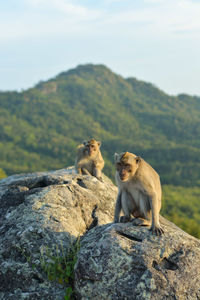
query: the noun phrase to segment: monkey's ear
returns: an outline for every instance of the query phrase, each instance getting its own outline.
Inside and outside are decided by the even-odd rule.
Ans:
[[[84,140],[82,143],[84,144],[82,145],[86,145],[87,143],[88,142]]]
[[[101,145],[101,141],[97,141],[97,143],[100,149]]]
[[[118,160],[119,155],[120,154],[116,153],[114,155],[114,162],[116,163]]]
[[[124,152],[121,157],[122,158],[126,158],[129,154],[129,152]]]
[[[139,164],[141,162],[141,158],[142,157],[138,156],[134,159],[136,159],[136,163]]]

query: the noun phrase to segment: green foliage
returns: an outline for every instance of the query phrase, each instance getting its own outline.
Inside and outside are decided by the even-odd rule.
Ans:
[[[53,281],[57,281],[57,282],[66,286],[66,291],[65,300],[73,300],[74,298],[73,286],[74,278],[74,267],[77,260],[77,254],[80,248],[80,246],[79,237],[76,242],[72,244],[67,253],[65,254],[62,247],[61,246],[62,251],[61,255],[60,252],[57,247],[56,255],[51,253],[53,252],[50,249],[46,248],[45,251],[45,255],[44,257],[44,252],[41,253],[41,264],[42,268],[46,273],[49,280]]]
[[[7,177],[7,176],[3,169],[0,168],[0,180],[6,177]]]
[[[161,214],[173,222],[180,227],[185,231],[194,236],[200,239],[200,207],[199,203],[200,195],[200,187],[195,187],[191,188],[179,186],[169,186],[163,185],[163,200]]]
[[[61,73],[57,77],[46,82],[41,82],[33,88],[23,92],[0,92],[0,142],[1,166],[8,175],[21,172],[28,172],[61,168],[74,164],[75,154],[77,145],[84,139],[91,137],[102,140],[102,151],[106,161],[105,173],[113,178],[113,152],[128,151],[133,152],[145,158],[159,173],[163,183],[176,185],[193,186],[200,184],[200,140],[196,137],[200,136],[200,98],[183,95],[176,97],[169,96],[151,84],[140,81],[133,78],[125,79],[113,73],[103,65],[85,65],[69,71]]]
[[[23,92],[0,92],[0,140],[1,168],[9,175],[15,173],[47,170],[63,168],[74,164],[77,146],[84,139],[93,137],[102,141],[102,153],[106,163],[104,173],[114,180],[113,154],[116,152],[129,151],[141,156],[154,167],[160,175],[162,184],[172,185],[164,188],[164,196],[167,200],[163,212],[170,219],[174,221],[185,230],[196,236],[199,236],[199,212],[196,197],[190,187],[200,186],[200,97],[194,97],[187,95],[169,96],[151,84],[140,81],[134,78],[125,79],[115,74],[103,65],[94,65],[88,64],[60,74],[56,77],[46,82],[41,82],[33,88]],[[188,215],[188,202],[193,207],[192,212]]]

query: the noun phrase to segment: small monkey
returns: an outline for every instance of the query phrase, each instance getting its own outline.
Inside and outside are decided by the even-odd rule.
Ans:
[[[138,225],[151,225],[150,231],[151,231],[157,235],[161,235],[164,232],[159,223],[159,214],[161,207],[161,197],[162,193],[159,175],[157,173],[151,166],[140,157],[128,152],[119,154],[115,153],[114,157],[116,170],[116,176],[115,176],[118,187],[118,194],[116,202],[114,221],[115,223],[119,222],[119,217],[121,209],[122,209],[125,215],[120,218],[120,222],[130,222],[132,214],[135,218],[133,220],[133,224]]]
[[[88,141],[84,141],[83,144],[79,145],[77,149],[78,149],[77,156],[75,162],[75,167],[78,173],[81,174],[86,175],[90,175],[94,176],[100,180],[102,180],[102,170],[104,166],[104,161],[100,150],[101,142],[94,140],[96,139],[92,139]]]

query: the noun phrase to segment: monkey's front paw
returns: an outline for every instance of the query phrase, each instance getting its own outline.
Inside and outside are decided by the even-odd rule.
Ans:
[[[163,231],[162,227],[151,227],[150,230],[152,233],[153,235],[154,233],[158,236],[164,234],[164,229]]]
[[[131,221],[131,218],[127,216],[121,216],[120,219],[120,223],[126,223]]]

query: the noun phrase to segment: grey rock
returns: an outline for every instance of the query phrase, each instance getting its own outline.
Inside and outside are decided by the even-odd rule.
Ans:
[[[75,267],[75,288],[78,299],[97,300],[109,299],[132,300],[162,300],[176,299],[179,300],[189,300],[200,299],[200,270],[199,266],[200,258],[200,240],[189,235],[170,222],[161,217],[161,221],[165,234],[161,236],[153,236],[147,227],[137,227],[130,223],[109,224],[97,227],[86,233],[81,242],[81,247]]]
[[[66,287],[54,281],[49,281],[41,265],[43,259],[48,260],[48,251],[55,255],[60,255],[67,252],[72,243],[78,236],[82,236],[81,241],[81,247],[75,267],[75,288],[77,299],[111,299],[162,300],[168,299],[187,300],[200,299],[200,241],[189,235],[171,223],[161,217],[161,222],[166,234],[159,237],[152,235],[147,227],[135,227],[132,223],[120,224],[111,223],[113,219],[114,205],[117,193],[117,189],[104,174],[102,182],[91,176],[81,176],[76,173],[73,167],[56,171],[28,174],[14,175],[0,181],[0,300],[22,299],[59,300],[64,298]]]
[[[13,299],[38,299],[43,300],[54,299],[63,299],[65,294],[66,287],[56,282],[50,282],[41,267],[41,259],[48,259],[46,252],[49,251],[53,254],[66,253],[72,243],[78,236],[82,235],[97,224],[101,225],[111,222],[113,218],[114,206],[117,189],[108,178],[104,174],[102,182],[91,176],[83,176],[76,174],[74,167],[56,171],[27,174],[14,175],[0,181],[0,299],[4,299],[8,300]]]

